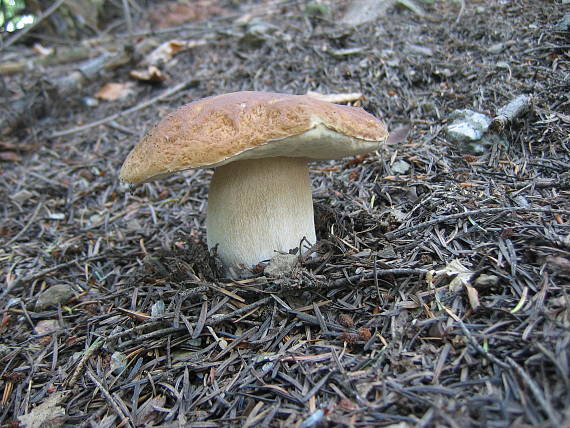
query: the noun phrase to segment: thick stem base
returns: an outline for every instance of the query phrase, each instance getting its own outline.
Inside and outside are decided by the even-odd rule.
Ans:
[[[218,255],[228,265],[239,263],[248,267],[269,259],[278,252],[287,252],[291,249],[298,248],[304,238],[303,250],[308,247],[307,241],[312,245],[316,241],[311,190],[307,163],[305,159],[281,157],[238,161],[216,168],[209,190],[207,221],[207,237],[209,249],[218,245]]]

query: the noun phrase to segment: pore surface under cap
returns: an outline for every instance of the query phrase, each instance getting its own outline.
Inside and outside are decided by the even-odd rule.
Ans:
[[[237,160],[282,156],[316,159],[333,159],[374,150],[380,142],[385,141],[388,134],[382,122],[360,108],[339,105],[317,100],[308,96],[246,91],[227,94],[206,98],[183,106],[168,115],[143,138],[127,157],[120,172],[121,180],[136,184],[144,182],[190,168],[219,166]]]

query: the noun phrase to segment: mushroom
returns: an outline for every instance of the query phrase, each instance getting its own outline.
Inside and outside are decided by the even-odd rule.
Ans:
[[[210,249],[217,246],[217,253],[226,265],[237,263],[250,266],[271,258],[278,252],[288,252],[293,249],[305,249],[316,242],[308,161],[334,159],[374,151],[389,136],[382,121],[359,108],[339,105],[317,100],[309,96],[249,91],[244,91],[205,98],[180,107],[159,122],[128,155],[120,171],[120,180],[136,185],[192,168],[215,168],[208,195],[207,227],[207,242]]]

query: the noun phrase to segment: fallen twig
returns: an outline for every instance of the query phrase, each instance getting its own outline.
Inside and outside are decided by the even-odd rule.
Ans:
[[[532,98],[528,95],[520,95],[506,105],[499,109],[496,116],[492,121],[490,127],[495,130],[501,130],[505,128],[507,124],[511,122],[515,119],[522,115],[530,106]]]
[[[91,48],[85,47],[72,47],[67,49],[58,49],[56,53],[51,54],[44,56],[37,57],[16,61],[7,61],[0,63],[0,75],[9,75],[44,66],[58,65],[75,62],[87,59],[97,54]]]

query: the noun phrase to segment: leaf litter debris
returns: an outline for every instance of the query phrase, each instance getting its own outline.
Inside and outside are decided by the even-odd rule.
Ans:
[[[568,100],[561,96],[568,84],[567,33],[551,30],[563,15],[556,3],[525,1],[513,2],[421,2],[421,14],[392,3],[376,20],[353,27],[342,24],[345,3],[326,2],[327,12],[307,14],[304,2],[203,2],[204,11],[174,29],[154,15],[156,28],[136,37],[149,38],[155,48],[176,39],[186,47],[161,60],[170,78],[154,86],[133,82],[129,97],[87,107],[83,99],[108,83],[122,81],[132,70],[132,63],[106,68],[112,71],[51,102],[49,110],[29,112],[37,120],[2,135],[0,185],[3,215],[0,221],[0,257],[3,287],[0,291],[0,425],[254,426],[556,426],[568,420],[570,331],[568,289],[570,197],[569,192]],[[312,255],[300,255],[291,275],[270,276],[262,266],[228,279],[205,245],[205,208],[210,171],[191,171],[126,192],[116,180],[119,165],[143,131],[180,103],[219,93],[248,89],[319,94],[355,103],[386,120],[397,135],[376,154],[313,165],[312,175],[318,243]],[[509,104],[517,93],[532,94],[532,103],[520,116],[508,118],[484,153],[476,156],[447,141],[442,130],[454,111],[467,108],[491,115]],[[70,64],[56,64],[49,68],[10,74],[4,80],[12,95],[36,89],[23,84],[48,74],[61,77]],[[66,298],[49,305],[35,305],[41,295],[55,287],[67,289]],[[244,36],[248,26],[231,22],[241,15],[256,23],[255,43]],[[131,19],[144,19],[144,11],[132,8]]]

